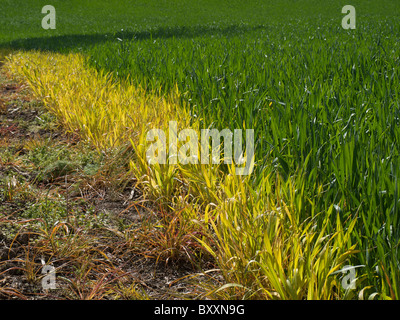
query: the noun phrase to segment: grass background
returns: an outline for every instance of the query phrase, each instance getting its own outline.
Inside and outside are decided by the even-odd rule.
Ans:
[[[400,165],[399,141],[400,137],[399,77],[400,49],[398,41],[400,33],[399,22],[400,4],[395,1],[353,1],[357,14],[357,29],[345,31],[341,26],[343,1],[204,1],[53,1],[57,11],[57,30],[41,29],[41,7],[49,3],[42,1],[2,1],[0,47],[16,49],[37,49],[61,52],[84,52],[88,66],[112,72],[118,77],[131,79],[134,84],[167,95],[176,85],[194,120],[204,127],[255,128],[257,169],[250,181],[255,194],[278,189],[265,187],[265,178],[278,174],[285,181],[294,180],[294,186],[287,189],[298,223],[315,218],[316,229],[334,233],[341,220],[346,230],[355,221],[349,242],[356,243],[359,251],[351,263],[365,265],[365,275],[369,284],[386,297],[398,298],[400,278],[399,254],[400,228],[398,198],[398,169]],[[263,234],[264,225],[258,225],[257,230],[246,229]],[[328,222],[321,213],[331,212],[333,205],[337,214],[326,214]],[[242,228],[248,217],[239,217],[239,223]],[[264,203],[252,211],[264,212]],[[249,255],[245,259],[267,260]]]
[[[0,41],[4,43],[12,40],[32,38],[43,38],[70,35],[93,35],[93,39],[85,38],[89,44],[100,40],[100,35],[113,34],[122,29],[130,29],[136,31],[146,31],[159,27],[163,27],[207,25],[211,24],[221,27],[243,23],[249,24],[254,26],[275,23],[282,25],[292,19],[330,20],[334,23],[340,23],[342,17],[341,8],[348,3],[344,1],[328,0],[323,2],[315,0],[296,0],[268,1],[252,0],[244,2],[236,0],[230,1],[216,1],[208,0],[186,1],[181,0],[143,1],[94,1],[86,0],[82,1],[72,0],[66,1],[54,0],[51,4],[56,8],[57,16],[57,30],[42,30],[41,21],[44,16],[41,12],[42,7],[51,3],[44,1],[33,0],[28,2],[20,0],[15,1],[7,0],[2,0],[0,15]],[[357,8],[358,25],[362,26],[364,17],[396,17],[399,12],[399,5],[396,1],[384,0],[379,2],[368,0],[352,1],[352,5]],[[74,43],[67,41],[71,38],[65,38],[64,46],[81,46],[78,36]],[[47,47],[57,46],[57,42]]]

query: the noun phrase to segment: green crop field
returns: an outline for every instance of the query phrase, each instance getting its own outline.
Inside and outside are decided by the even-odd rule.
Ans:
[[[210,179],[203,183],[208,191],[196,187],[203,169],[181,167],[182,180],[195,187],[183,188],[196,199],[187,203],[196,213],[196,220],[208,225],[211,240],[203,238],[197,240],[210,254],[223,275],[226,294],[217,297],[224,298],[336,299],[359,298],[400,299],[400,193],[398,181],[400,169],[400,3],[395,0],[355,0],[351,3],[356,9],[356,29],[342,29],[342,7],[350,3],[340,0],[257,0],[241,1],[237,0],[81,1],[51,1],[57,12],[56,30],[43,30],[41,9],[47,1],[0,0],[0,49],[7,53],[37,51],[52,54],[83,54],[85,68],[113,75],[113,82],[125,81],[154,95],[168,97],[178,91],[180,96],[173,101],[187,111],[191,123],[199,128],[255,129],[255,169],[249,177],[222,183],[230,171],[229,166],[220,166],[218,174],[210,169]],[[156,179],[160,185],[154,197],[170,204],[168,210],[179,211],[174,205],[180,185],[174,182]],[[357,286],[348,291],[340,285],[341,270],[345,265],[353,266],[357,276]],[[166,178],[171,171],[161,168],[161,175]],[[41,80],[32,79],[31,83],[42,84]]]

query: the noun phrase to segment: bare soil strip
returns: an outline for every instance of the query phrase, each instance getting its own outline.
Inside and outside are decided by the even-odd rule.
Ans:
[[[144,247],[142,225],[150,225],[156,217],[156,210],[143,200],[139,191],[134,188],[134,180],[125,179],[122,187],[119,181],[123,174],[120,163],[115,164],[115,156],[99,155],[74,134],[66,134],[38,100],[34,99],[28,87],[10,79],[2,69],[0,75],[0,299],[187,299],[199,297],[201,293],[197,283],[205,277],[196,276],[194,284],[190,275],[197,272],[196,267],[187,261],[157,261],[158,257]],[[44,289],[43,284],[46,275],[42,273],[44,265],[54,266],[56,274],[56,289]]]

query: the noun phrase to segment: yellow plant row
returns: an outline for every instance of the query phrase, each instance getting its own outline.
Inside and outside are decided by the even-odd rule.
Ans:
[[[179,98],[179,94],[171,95],[168,101],[164,98],[149,94],[142,89],[135,87],[127,81],[118,81],[111,75],[91,69],[85,68],[84,57],[78,54],[72,54],[64,55],[56,53],[29,52],[14,54],[8,63],[9,68],[14,75],[24,76],[25,81],[29,83],[36,96],[42,99],[46,105],[63,123],[69,131],[78,131],[82,137],[91,141],[100,149],[104,149],[117,146],[142,132],[151,128],[162,128],[168,123],[168,119],[177,119],[182,125],[189,126],[189,115],[182,109],[178,109],[175,101]]]

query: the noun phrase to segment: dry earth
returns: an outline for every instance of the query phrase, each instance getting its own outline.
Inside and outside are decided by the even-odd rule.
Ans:
[[[139,191],[135,189],[133,179],[121,189],[115,181],[109,181],[111,173],[103,174],[108,164],[104,159],[95,173],[88,174],[75,166],[74,158],[80,158],[87,147],[76,134],[66,133],[46,111],[40,101],[35,99],[27,86],[9,78],[2,69],[0,75],[0,299],[184,299],[200,297],[201,291],[198,286],[199,280],[208,278],[201,276],[189,277],[197,272],[197,268],[187,261],[157,261],[157,257],[150,251],[140,247],[144,242],[140,237],[143,224],[151,225],[152,219],[157,219],[155,211],[142,199]],[[43,290],[42,281],[45,276],[42,272],[44,263],[54,266],[56,271],[56,289]],[[50,160],[59,149],[62,155],[68,154],[63,161],[59,156],[52,164]],[[42,150],[41,159],[37,159],[38,150]]]

